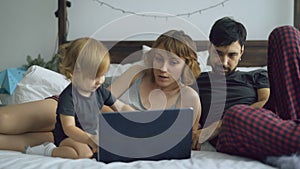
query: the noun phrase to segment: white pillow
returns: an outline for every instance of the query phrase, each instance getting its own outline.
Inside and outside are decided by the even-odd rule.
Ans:
[[[5,93],[1,93],[0,95],[0,99],[2,104],[8,105],[13,103],[13,96]]]
[[[109,69],[107,73],[106,72],[106,77],[114,77],[119,76],[123,73],[129,68],[134,65],[144,65],[144,61],[142,60],[132,63],[124,64],[111,64]]]
[[[259,69],[262,69],[267,70],[267,66],[264,66],[260,67],[238,67],[237,70],[247,72]]]
[[[208,50],[203,50],[205,51],[200,51],[196,52],[197,54],[197,60],[199,63],[201,70],[201,72],[207,72],[212,70],[211,66],[207,65],[208,56],[209,56]]]
[[[151,50],[151,47],[150,47],[146,45],[142,45],[142,52],[144,55],[147,51]]]
[[[207,63],[207,59],[209,55],[208,50],[203,50],[205,51],[200,51],[196,52],[197,56],[197,61],[199,62],[200,66],[201,72],[204,72],[211,71],[211,66],[208,66]],[[145,53],[150,50],[151,50],[151,47],[147,46],[148,45],[143,45],[142,47],[143,53]]]
[[[62,90],[71,82],[66,79],[64,75],[58,73],[42,67],[34,65],[29,68],[25,74],[23,79],[19,82],[13,95],[13,103],[16,104],[32,101],[44,99],[47,97],[55,95],[59,95],[62,91]]]

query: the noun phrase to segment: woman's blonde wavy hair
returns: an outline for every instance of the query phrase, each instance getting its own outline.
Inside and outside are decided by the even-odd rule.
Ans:
[[[60,46],[59,52],[58,52],[60,60],[59,69],[60,73],[66,76],[67,79],[72,79],[75,70],[79,70],[85,76],[96,77],[105,73],[109,69],[110,63],[110,57],[107,48],[100,42],[92,38],[86,38],[80,38],[75,40],[71,42]]]
[[[195,43],[190,36],[189,36],[182,31],[174,30],[170,30],[159,36],[152,46],[152,49],[146,53],[145,52],[144,61],[146,66],[152,69],[149,69],[149,74],[150,72],[153,76],[153,53],[155,49],[159,46],[163,46],[166,51],[176,54],[176,55],[184,60],[186,65],[181,76],[182,83],[186,85],[191,85],[200,74],[201,72],[199,64],[197,60],[197,53],[196,55],[197,48]]]

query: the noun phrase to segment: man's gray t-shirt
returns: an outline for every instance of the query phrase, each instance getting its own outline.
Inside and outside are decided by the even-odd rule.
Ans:
[[[202,112],[200,122],[201,127],[205,127],[213,122],[221,119],[224,111],[225,111],[232,106],[238,104],[243,104],[250,105],[257,102],[257,89],[264,88],[269,88],[269,84],[267,71],[262,69],[252,71],[248,72],[237,71],[229,73],[225,76],[211,72],[205,72],[201,74],[197,81],[202,108]]]

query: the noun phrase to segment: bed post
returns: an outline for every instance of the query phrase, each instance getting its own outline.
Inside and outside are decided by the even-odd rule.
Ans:
[[[67,12],[66,8],[67,4],[66,5],[66,0],[58,0],[58,28],[59,44],[57,45],[60,45],[66,42],[67,34],[66,30],[67,16]]]
[[[300,29],[300,0],[294,0],[294,25],[299,31]]]

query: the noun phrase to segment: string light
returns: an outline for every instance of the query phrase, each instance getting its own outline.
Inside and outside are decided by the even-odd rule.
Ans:
[[[101,5],[101,6],[105,6],[111,8],[113,10],[122,12],[124,14],[130,14],[139,16],[144,17],[151,17],[155,19],[159,18],[163,18],[167,20],[169,19],[167,18],[181,17],[185,16],[189,17],[195,14],[202,14],[203,12],[219,6],[223,6],[224,7],[226,2],[230,1],[228,0],[224,0],[221,2],[211,6],[201,9],[191,12],[186,13],[182,13],[170,16],[161,15],[147,14],[141,14],[136,12],[130,11],[125,10],[120,8],[115,7],[107,3],[100,0],[93,0],[95,1]]]

